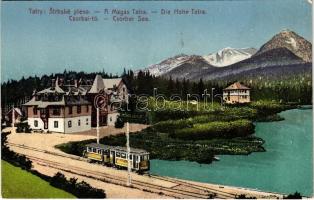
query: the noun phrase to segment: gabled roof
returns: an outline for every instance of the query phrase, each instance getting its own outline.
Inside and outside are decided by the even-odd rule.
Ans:
[[[38,94],[53,93],[65,93],[63,89],[61,87],[60,89],[59,83],[59,79],[58,76],[55,82],[55,86],[53,87],[47,88],[43,90],[38,92]]]
[[[100,76],[102,75],[96,75],[92,86],[88,93],[98,93],[102,90],[109,89],[111,89],[118,86],[122,80],[122,78],[116,78],[104,79]]]
[[[244,89],[248,90],[251,89],[245,86],[239,82],[236,82],[232,84],[223,90],[231,90]]]
[[[92,86],[88,93],[99,93],[99,91],[104,89],[105,87],[104,82],[101,76],[102,75],[96,75],[96,77],[95,78]]]
[[[75,96],[67,96],[63,97],[65,98],[65,105],[90,105],[91,103],[87,100],[83,98]]]
[[[16,113],[22,116],[22,112],[21,112],[20,108],[15,108],[17,107],[11,109],[7,112],[8,115],[11,111],[12,112],[13,109],[14,109]]]
[[[122,80],[122,78],[113,78],[109,79],[103,79],[103,81],[105,88],[110,89],[118,86]]]
[[[90,88],[91,87],[85,86],[81,86],[77,87],[71,86],[70,88],[69,86],[66,92],[66,95],[86,95],[86,94]]]
[[[77,98],[77,96],[63,96],[61,101],[40,101],[42,100],[36,101],[35,97],[34,97],[28,102],[22,105],[27,106],[38,106],[38,108],[45,108],[48,106],[58,106],[73,105],[89,105],[91,104],[89,101],[82,98]]]
[[[30,101],[22,105],[27,106],[38,106],[38,108],[46,108],[47,106],[54,105],[65,105],[65,103],[64,96],[61,101],[53,101],[55,102],[43,101],[40,100],[38,101],[37,102],[34,96]]]
[[[38,92],[38,94],[53,93],[65,93],[58,85],[54,87],[47,88]]]

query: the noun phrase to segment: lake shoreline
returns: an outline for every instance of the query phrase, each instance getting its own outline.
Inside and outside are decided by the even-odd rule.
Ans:
[[[310,177],[312,177],[312,134],[312,109],[303,110],[298,108],[284,111],[280,113],[285,119],[284,121],[274,122],[257,122],[256,131],[256,136],[261,138],[267,142],[265,144],[266,152],[260,153],[252,153],[246,156],[240,155],[223,155],[219,156],[220,162],[214,162],[210,165],[187,161],[152,161],[151,173],[167,176],[175,177],[197,181],[236,186],[248,188],[257,188],[263,191],[270,191],[290,194],[298,191],[304,196],[310,197],[312,193],[313,184]],[[176,168],[176,170],[166,171],[170,166]],[[185,173],[188,169],[189,173]]]

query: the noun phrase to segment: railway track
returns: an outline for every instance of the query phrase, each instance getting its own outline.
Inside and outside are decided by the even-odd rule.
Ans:
[[[94,179],[108,183],[114,184],[127,187],[126,182],[126,178],[120,177],[99,172],[90,170],[86,170],[85,168],[76,167],[72,166],[67,166],[63,164],[56,162],[44,159],[31,156],[28,156],[30,159],[40,165],[52,168],[69,173],[85,177]],[[166,187],[146,182],[136,180],[132,180],[132,188],[154,193],[161,194],[175,198],[207,198],[215,194],[205,191],[195,191],[180,189]]]
[[[216,188],[208,186],[202,186],[194,184],[193,185],[187,182],[176,179],[171,178],[167,177],[163,177],[155,175],[149,175],[152,177],[156,179],[162,180],[174,183],[179,183],[181,185],[198,189],[206,190],[214,193],[218,196],[226,198],[235,198],[236,195],[233,193],[225,192]]]
[[[172,183],[175,185],[171,187],[167,187],[143,181],[136,180],[132,180],[132,187],[140,190],[154,193],[161,194],[174,198],[192,198],[203,199],[212,197],[226,199],[235,198],[235,194],[233,193],[222,191],[224,190],[208,186],[203,186],[175,179],[168,177],[164,177],[153,175],[147,175],[151,178]],[[35,156],[25,155],[30,159],[40,165],[52,168],[80,176],[94,179],[108,183],[128,187],[126,183],[126,177],[120,177],[118,176],[91,170],[58,162],[36,157]],[[29,150],[62,157],[82,161],[87,161],[87,159],[77,156],[58,153],[18,144],[8,143],[9,146],[16,147]]]
[[[171,181],[176,185],[173,187],[166,187],[147,182],[136,180],[132,180],[132,188],[139,189],[145,191],[154,193],[161,194],[175,198],[207,198],[211,197],[224,198],[230,198],[230,196],[217,194],[207,189],[198,188],[191,185],[180,185],[180,183],[176,183],[175,181]],[[111,174],[103,173],[74,166],[72,166],[62,163],[40,158],[33,156],[25,155],[30,159],[40,165],[53,168],[59,170],[70,173],[85,177],[94,179],[109,183],[115,184],[127,187],[126,182],[126,178],[116,176]],[[52,152],[36,148],[18,144],[8,143],[9,146],[11,146],[38,152],[50,154],[55,156],[59,156],[68,158],[76,160],[88,160],[77,156],[65,155],[60,153]]]

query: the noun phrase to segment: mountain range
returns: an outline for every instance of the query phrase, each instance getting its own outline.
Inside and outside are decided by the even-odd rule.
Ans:
[[[308,41],[294,32],[289,30],[284,30],[274,36],[257,50],[254,48],[235,48],[227,47],[215,53],[211,53],[205,56],[181,54],[167,59],[157,64],[152,65],[142,70],[143,71],[147,71],[156,76],[169,77],[181,79],[198,80],[201,78],[205,80],[210,80],[223,79],[233,77],[239,77],[248,75],[248,74],[257,76],[261,73],[265,74],[270,73],[275,77],[277,72],[279,76],[282,73],[295,73],[307,71],[311,72],[312,54],[312,44]]]
[[[228,47],[221,50],[220,50],[216,53],[212,53],[208,55],[203,56],[204,59],[210,64],[217,67],[222,67],[230,65],[243,60],[249,58],[257,52],[258,51],[254,48],[243,48],[239,49]]]

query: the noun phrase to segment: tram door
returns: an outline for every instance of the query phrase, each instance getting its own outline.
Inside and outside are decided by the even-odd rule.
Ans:
[[[116,165],[115,164],[115,151],[111,151],[110,154],[111,154],[110,157],[110,161],[112,158],[112,164]]]
[[[133,166],[132,168],[136,168],[136,155],[133,154],[132,156],[132,160]]]

